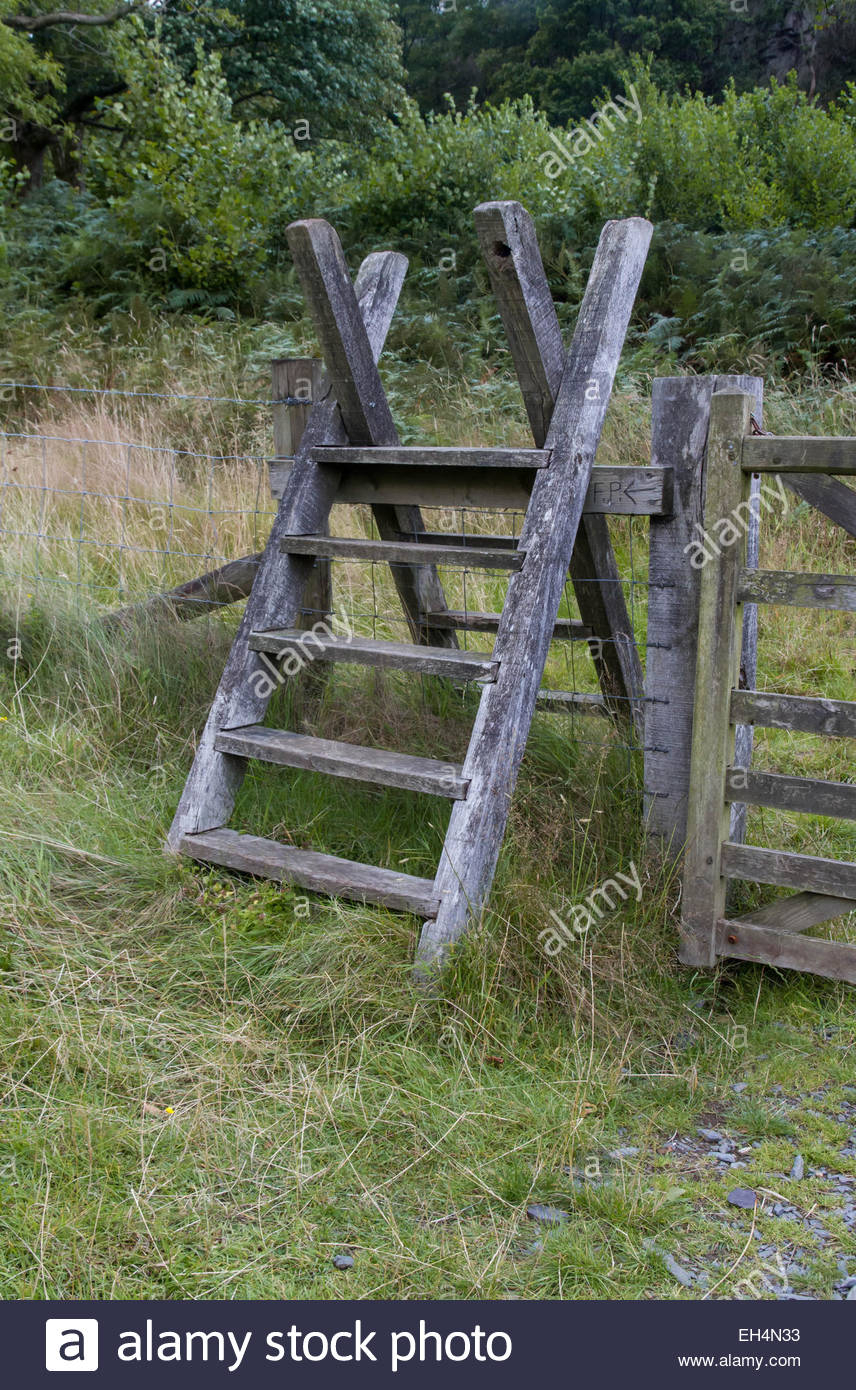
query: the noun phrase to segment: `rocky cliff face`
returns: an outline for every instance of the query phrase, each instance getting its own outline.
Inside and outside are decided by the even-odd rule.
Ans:
[[[816,80],[817,37],[815,13],[810,9],[789,9],[762,47],[759,58],[766,75],[783,80],[789,71],[796,70],[801,87],[810,87]]]
[[[783,82],[790,71],[795,71],[801,87],[813,95],[830,98],[849,80],[856,80],[856,0],[843,0],[823,5],[788,6],[763,0],[748,0],[742,17],[754,37],[755,55],[746,52],[746,28],[743,29],[742,42],[736,33],[730,45],[738,67],[755,64],[758,81],[773,76]],[[731,5],[737,19],[741,6]]]

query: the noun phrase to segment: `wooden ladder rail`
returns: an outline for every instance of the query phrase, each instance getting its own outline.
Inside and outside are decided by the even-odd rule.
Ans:
[[[401,444],[373,354],[370,349],[339,239],[333,228],[324,219],[306,219],[292,223],[287,230],[288,243],[319,339],[332,394],[336,398],[350,446],[392,447]],[[443,589],[435,565],[395,565],[392,574],[414,642],[430,642],[428,631],[420,624],[420,613],[446,609]],[[381,539],[395,541],[403,533],[417,533],[425,528],[418,506],[373,504],[372,511]],[[457,648],[457,635],[448,629],[437,637],[434,645]]]
[[[330,391],[313,413],[281,502],[256,583],[223,674],[170,834],[169,845],[200,859],[421,913],[433,919],[424,927],[416,972],[430,978],[486,898],[502,841],[513,789],[586,502],[596,449],[652,228],[641,218],[604,227],[542,449],[500,459],[494,451],[440,451],[441,473],[529,470],[524,527],[515,550],[487,547],[483,562],[513,569],[493,652],[459,651],[452,623],[444,633],[445,645],[430,645],[423,619],[448,612],[434,562],[449,552],[414,541],[425,534],[419,509],[401,493],[372,500],[382,541],[330,541],[322,533],[349,461],[362,452],[370,463],[402,453],[376,365],[404,277],[404,258],[388,254],[367,259],[353,289],[336,232],[321,220],[292,224],[288,235],[329,369]],[[311,637],[321,658],[439,672],[485,683],[465,765],[454,769],[422,759],[266,729],[262,723],[273,688],[271,652],[287,661]],[[426,881],[241,834],[225,828],[249,758],[433,792],[454,800],[438,876]],[[394,556],[391,567],[416,644],[388,643],[293,629],[314,555],[336,550]],[[519,217],[502,225],[518,278],[526,275],[535,232],[522,209],[510,207]],[[430,469],[439,451],[421,450]],[[667,478],[649,479],[662,495]],[[428,563],[415,563],[422,550]]]
[[[280,545],[284,535],[320,530],[326,522],[338,485],[338,473],[315,465],[310,457],[314,446],[349,442],[336,399],[331,392],[314,406],[269,535],[258,574],[222,674],[169,834],[167,847],[178,853],[184,835],[217,828],[229,821],[245,772],[246,760],[217,751],[214,743],[220,730],[254,724],[263,721],[269,698],[262,677],[269,675],[262,654],[249,648],[251,632],[297,621],[306,580],[314,563],[310,557],[282,555]],[[380,355],[398,300],[408,264],[405,257],[392,252],[370,254],[362,263],[353,290],[362,332],[363,347],[375,362]]]
[[[615,374],[652,231],[646,220],[634,218],[604,226],[543,445],[552,450],[550,466],[537,472],[519,540],[527,561],[510,579],[493,654],[498,664],[495,682],[484,688],[462,774],[470,782],[467,799],[453,805],[435,885],[440,902],[437,916],[423,926],[417,957],[417,978],[430,983],[471,920],[479,916],[493,876],[506,825],[511,798],[536,703],[540,683],[582,515],[585,496]],[[532,265],[532,225],[495,204],[503,231],[503,241],[519,281],[525,284]]]

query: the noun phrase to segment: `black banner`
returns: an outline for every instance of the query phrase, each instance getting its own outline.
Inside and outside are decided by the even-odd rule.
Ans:
[[[774,1302],[569,1303],[485,1302],[407,1303],[354,1302],[136,1302],[0,1303],[3,1385],[58,1388],[57,1376],[71,1371],[98,1388],[237,1386],[472,1386],[509,1387],[578,1384],[605,1387],[655,1384],[660,1387],[757,1380],[792,1385],[851,1377],[855,1312],[842,1303]]]

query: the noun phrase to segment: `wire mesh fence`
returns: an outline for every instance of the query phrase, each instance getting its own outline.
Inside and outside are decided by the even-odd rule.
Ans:
[[[4,431],[0,435],[0,576],[5,582],[72,589],[95,604],[119,604],[169,586],[263,543],[273,513],[263,456],[216,456],[123,441]]]
[[[270,411],[271,400],[74,387],[42,387],[30,382],[13,382],[2,387],[3,397],[43,391],[54,408],[45,419],[7,421],[0,433],[0,578],[8,599],[15,592],[53,591],[55,597],[102,610],[141,600],[263,546],[275,507],[267,482],[266,456],[263,452],[231,453],[161,442],[162,426],[140,410],[136,419],[127,413],[151,402],[197,402]],[[67,397],[78,408],[67,410]]]
[[[42,418],[0,430],[0,580],[6,604],[19,611],[32,602],[69,603],[95,614],[146,603],[183,585],[181,617],[234,620],[233,598],[245,597],[276,510],[268,473],[272,399],[5,383],[6,388],[113,403],[196,402],[254,412],[257,451],[244,453],[175,447],[158,439],[128,438],[134,422],[102,411],[97,432],[45,428]],[[349,560],[334,563],[333,613],[358,635],[408,640],[408,629],[388,566],[377,561]],[[581,623],[572,585],[567,581],[543,685],[563,697],[545,708],[559,708],[574,721],[601,712],[597,672],[589,641],[580,638]],[[489,649],[503,601],[508,574],[455,563],[439,567],[448,608],[454,612],[460,646]],[[648,587],[646,517],[622,517],[609,520],[624,592],[643,668]],[[423,508],[424,529],[468,538],[519,536],[524,514],[513,509]],[[336,505],[330,521],[333,535],[376,535],[370,507]],[[618,738],[629,754],[642,747],[629,719]],[[330,616],[309,602],[301,615],[306,626]],[[192,583],[223,566],[231,566],[213,582]],[[138,436],[150,431],[149,420],[140,414]]]

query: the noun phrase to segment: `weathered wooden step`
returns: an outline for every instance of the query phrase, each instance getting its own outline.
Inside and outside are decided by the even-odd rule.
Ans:
[[[459,565],[474,568],[498,568],[516,571],[522,567],[525,552],[514,549],[483,546],[453,546],[424,544],[419,542],[373,540],[366,538],[335,538],[323,535],[284,536],[279,544],[282,553],[300,554],[335,559],[353,559],[391,563]]]
[[[218,732],[215,741],[217,751],[298,769],[304,769],[346,778],[444,796],[455,800],[465,798],[468,781],[461,776],[461,767],[456,764],[310,736],[295,732],[273,729],[257,724]]]
[[[441,612],[423,614],[419,620],[428,629],[497,632],[501,614],[478,611],[449,609]],[[553,640],[590,640],[593,636],[592,630],[579,621],[559,619],[554,625]]]
[[[335,661],[452,677],[467,680],[494,681],[498,665],[489,653],[402,643],[378,639],[335,637],[312,630],[275,629],[250,633],[249,643],[250,649],[277,656],[295,653],[306,663],[316,660]]]
[[[427,918],[435,917],[439,904],[433,881],[313,851],[302,850],[267,839],[222,828],[183,836],[179,850],[192,858],[260,877],[296,884],[311,891],[361,902],[376,903],[395,910],[411,912]]]
[[[412,538],[422,544],[458,547],[484,547],[515,550],[519,544],[519,537],[507,535],[427,531],[422,531],[413,534]],[[411,539],[403,535],[401,539]]]
[[[476,448],[404,446],[384,447],[345,446],[341,447],[319,446],[310,451],[314,463],[344,467],[393,466],[476,468],[543,468],[549,464],[551,451],[543,449],[523,448]]]

